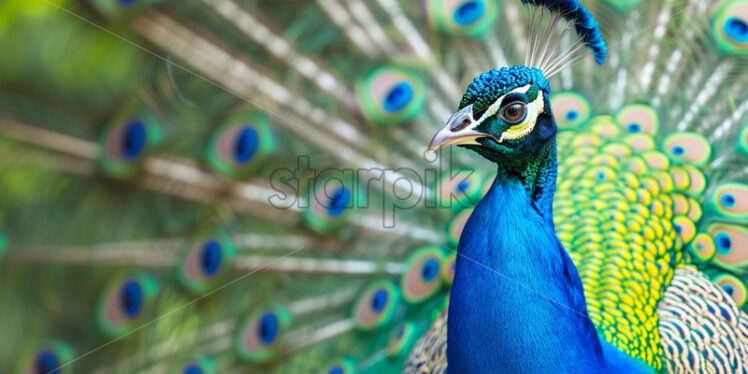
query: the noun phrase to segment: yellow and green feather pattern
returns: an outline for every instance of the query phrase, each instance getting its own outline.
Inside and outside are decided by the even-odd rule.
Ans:
[[[748,333],[745,314],[739,310],[746,305],[748,270],[748,253],[743,244],[748,242],[748,228],[739,222],[746,214],[746,185],[739,182],[711,181],[712,144],[702,135],[692,132],[666,132],[662,130],[657,111],[647,104],[627,104],[614,114],[593,116],[586,112],[582,122],[569,126],[559,126],[557,141],[559,163],[557,189],[554,204],[554,219],[557,235],[577,266],[584,286],[588,312],[600,333],[617,348],[659,370],[674,372],[691,367],[692,361],[681,362],[683,354],[689,355],[705,370],[732,372],[747,367]],[[573,99],[575,107],[590,108],[584,96],[576,92],[554,94],[551,102]],[[709,337],[701,346],[692,345],[688,337],[694,334]],[[560,113],[553,112],[558,123],[565,123],[566,111],[562,104]],[[718,361],[710,361],[709,357],[721,357]]]

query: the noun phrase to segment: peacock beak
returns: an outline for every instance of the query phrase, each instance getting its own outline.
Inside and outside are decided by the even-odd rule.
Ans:
[[[446,125],[435,134],[428,147],[429,152],[455,145],[461,145],[472,144],[481,145],[475,140],[485,137],[494,137],[489,134],[484,133],[474,130],[481,123],[473,118],[473,109],[471,104],[458,111],[447,121]]]

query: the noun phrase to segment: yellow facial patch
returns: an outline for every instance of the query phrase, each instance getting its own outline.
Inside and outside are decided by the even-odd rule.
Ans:
[[[533,102],[527,104],[527,113],[525,119],[522,123],[510,127],[505,131],[503,132],[499,140],[499,144],[505,140],[514,140],[522,138],[530,134],[534,129],[538,116],[544,109],[544,98],[542,90]]]

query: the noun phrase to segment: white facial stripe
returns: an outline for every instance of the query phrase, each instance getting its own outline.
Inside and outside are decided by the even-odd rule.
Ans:
[[[430,143],[428,149],[434,150],[457,144],[467,144],[482,145],[477,140],[481,138],[489,138],[500,144],[505,139],[517,139],[530,133],[534,128],[537,119],[537,115],[544,110],[544,102],[543,93],[540,91],[538,97],[532,102],[527,104],[527,109],[528,113],[524,122],[510,127],[501,135],[500,139],[491,134],[484,133],[476,129],[481,123],[491,116],[495,115],[501,106],[506,96],[513,93],[527,93],[532,85],[526,85],[517,88],[501,96],[493,103],[489,107],[479,120],[474,120],[473,115],[473,104],[466,106],[453,115],[447,122],[445,126],[435,134]]]
[[[516,88],[513,90],[508,92],[501,96],[492,104],[488,108],[481,118],[476,121],[476,126],[483,122],[487,118],[494,115],[498,110],[502,106],[504,98],[508,95],[514,93],[526,93],[529,89],[532,86],[528,84],[524,86]]]

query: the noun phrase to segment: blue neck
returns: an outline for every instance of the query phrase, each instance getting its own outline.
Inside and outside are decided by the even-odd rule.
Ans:
[[[473,212],[463,231],[459,245],[455,276],[450,298],[448,325],[448,373],[480,373],[497,371],[523,373],[576,372],[592,373],[608,371],[601,344],[595,329],[587,314],[582,285],[575,266],[559,242],[553,229],[551,204],[555,187],[555,148],[533,181],[500,167],[494,183],[488,193]]]

